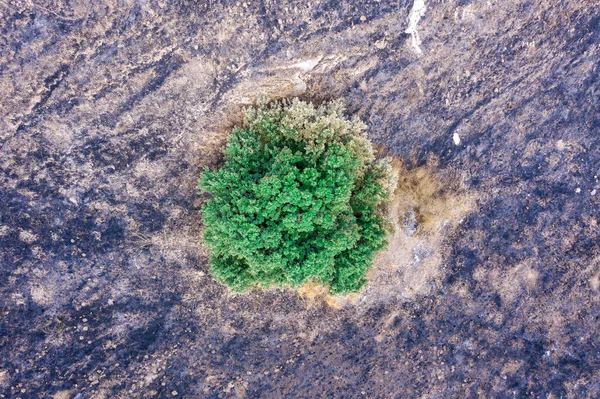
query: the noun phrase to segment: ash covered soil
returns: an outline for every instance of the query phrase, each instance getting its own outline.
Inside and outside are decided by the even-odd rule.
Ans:
[[[407,32],[413,1],[115,1],[8,1],[0,5],[0,397],[13,398],[600,398],[600,114],[600,9],[595,1],[471,0],[428,1],[414,37]],[[400,227],[372,272],[372,284],[352,301],[336,301],[308,289],[301,293],[275,290],[235,296],[211,279],[200,237],[202,229],[196,185],[200,171],[218,165],[229,129],[240,121],[241,108],[259,98],[295,97],[319,101],[338,97],[369,125],[369,137],[404,164],[395,221]],[[421,213],[407,217],[405,205]]]

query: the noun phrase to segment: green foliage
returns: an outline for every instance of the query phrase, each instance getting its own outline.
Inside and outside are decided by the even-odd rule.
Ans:
[[[199,182],[199,190],[213,195],[201,208],[205,229],[203,235],[205,245],[210,249],[211,272],[215,278],[235,291],[244,291],[254,287],[283,287],[296,288],[309,281],[328,285],[333,293],[357,292],[366,282],[366,272],[372,264],[375,252],[384,249],[389,228],[378,208],[389,196],[390,164],[374,160],[372,148],[364,132],[365,125],[357,119],[347,120],[340,102],[331,102],[318,107],[297,99],[246,110],[243,128],[234,129],[225,152],[225,163],[218,171],[204,171]]]

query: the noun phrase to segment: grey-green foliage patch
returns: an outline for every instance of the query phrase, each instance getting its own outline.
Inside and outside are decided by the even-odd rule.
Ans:
[[[317,106],[295,99],[246,109],[243,127],[234,129],[224,154],[226,162],[219,170],[203,172],[199,184],[200,192],[210,193],[211,197],[201,208],[205,227],[203,235],[204,243],[210,250],[211,273],[215,278],[235,291],[244,291],[254,287],[273,287],[296,288],[309,281],[329,286],[331,293],[348,293],[360,290],[365,284],[367,270],[371,267],[375,253],[385,247],[389,228],[380,209],[393,189],[390,163],[385,160],[375,161],[371,144],[365,134],[365,125],[357,118],[345,118],[342,103],[334,101]]]

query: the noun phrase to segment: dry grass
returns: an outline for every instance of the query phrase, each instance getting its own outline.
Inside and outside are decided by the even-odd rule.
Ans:
[[[297,291],[301,297],[311,302],[315,302],[316,300],[320,300],[325,298],[328,294],[328,290],[325,286],[311,282],[309,282],[301,286]]]
[[[434,234],[449,223],[453,226],[457,225],[462,219],[474,206],[474,199],[472,195],[467,195],[461,184],[459,177],[455,173],[435,174],[432,167],[427,165],[406,172],[400,162],[396,161],[395,167],[398,168],[399,178],[398,184],[391,207],[397,207],[400,215],[412,210],[416,213],[418,225],[417,235],[426,235]],[[400,227],[403,220],[398,220]]]
[[[475,208],[475,195],[466,191],[461,175],[451,170],[438,170],[435,162],[407,171],[401,161],[393,159],[393,169],[398,175],[398,183],[392,199],[387,205],[386,212],[388,219],[394,227],[394,232],[389,239],[388,248],[378,255],[369,275],[370,284],[365,294],[365,302],[384,301],[389,298],[412,299],[417,295],[429,293],[433,287],[432,282],[440,276],[440,267],[445,254],[444,242],[449,233],[460,224],[465,216]],[[417,227],[413,235],[409,233],[403,227],[405,213],[413,211],[416,216]]]
[[[328,288],[320,284],[309,282],[300,287],[297,291],[302,298],[306,300],[309,305],[313,306],[324,302],[324,303],[333,308],[340,309],[347,305],[357,304],[360,299],[360,294],[353,293],[346,295],[330,295]]]

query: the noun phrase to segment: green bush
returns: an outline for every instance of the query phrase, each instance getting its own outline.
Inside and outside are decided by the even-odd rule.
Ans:
[[[341,102],[330,102],[318,107],[296,99],[245,110],[243,128],[234,128],[224,155],[226,163],[217,171],[204,171],[199,182],[199,190],[213,196],[202,207],[204,244],[210,249],[211,272],[215,278],[235,291],[245,291],[254,287],[273,287],[296,288],[309,281],[329,286],[331,293],[345,293],[359,291],[366,281],[366,273],[372,264],[375,253],[386,246],[389,229],[380,209],[391,189],[391,167],[387,160],[375,161],[371,145],[364,132],[366,126],[356,118],[351,120],[344,117]]]

